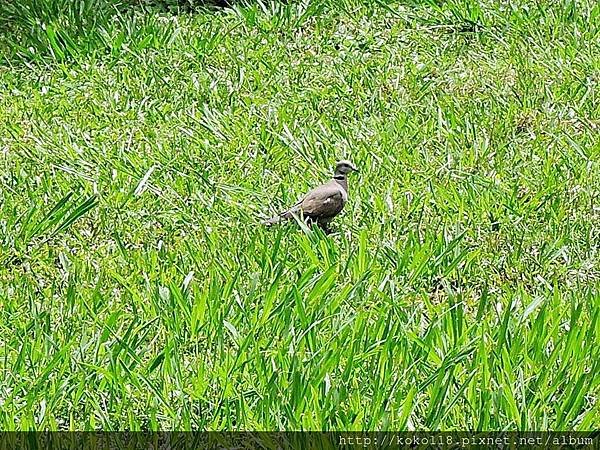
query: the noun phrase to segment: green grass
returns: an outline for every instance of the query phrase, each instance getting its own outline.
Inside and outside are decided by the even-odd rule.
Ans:
[[[600,254],[600,91],[600,6],[593,0],[545,2],[488,0],[410,1],[318,0],[288,3],[260,1],[181,14],[105,1],[25,0],[0,5],[0,378],[0,430],[26,429],[495,430],[588,430],[600,428]],[[332,164],[341,157],[352,159],[362,172],[350,180],[350,199],[331,236],[289,225],[266,230],[259,222],[331,175]]]

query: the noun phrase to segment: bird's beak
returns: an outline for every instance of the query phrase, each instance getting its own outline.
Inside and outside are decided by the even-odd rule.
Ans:
[[[357,166],[352,165],[351,168],[354,172],[359,172],[359,170],[355,167]]]

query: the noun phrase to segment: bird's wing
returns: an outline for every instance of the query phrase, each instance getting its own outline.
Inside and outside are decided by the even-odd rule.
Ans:
[[[313,218],[327,218],[335,216],[343,209],[345,202],[345,197],[340,186],[335,182],[329,182],[314,189],[307,194],[298,206],[298,209],[302,211],[304,215]]]

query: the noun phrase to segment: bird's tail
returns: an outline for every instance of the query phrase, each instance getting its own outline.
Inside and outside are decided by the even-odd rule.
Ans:
[[[269,226],[280,223],[283,219],[282,216],[278,215],[276,216],[275,216],[262,222],[264,225]]]
[[[263,225],[269,226],[283,222],[289,220],[295,216],[297,215],[297,210],[296,208],[292,208],[279,214],[267,220],[263,221]]]

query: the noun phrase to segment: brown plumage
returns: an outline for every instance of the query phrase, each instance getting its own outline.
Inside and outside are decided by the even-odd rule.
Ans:
[[[314,222],[326,230],[330,221],[341,212],[348,199],[348,195],[347,174],[353,171],[357,171],[356,167],[350,162],[344,160],[337,163],[334,176],[332,180],[312,190],[302,198],[299,202],[289,209],[270,219],[264,222],[268,226],[296,217],[303,218],[311,222]]]

